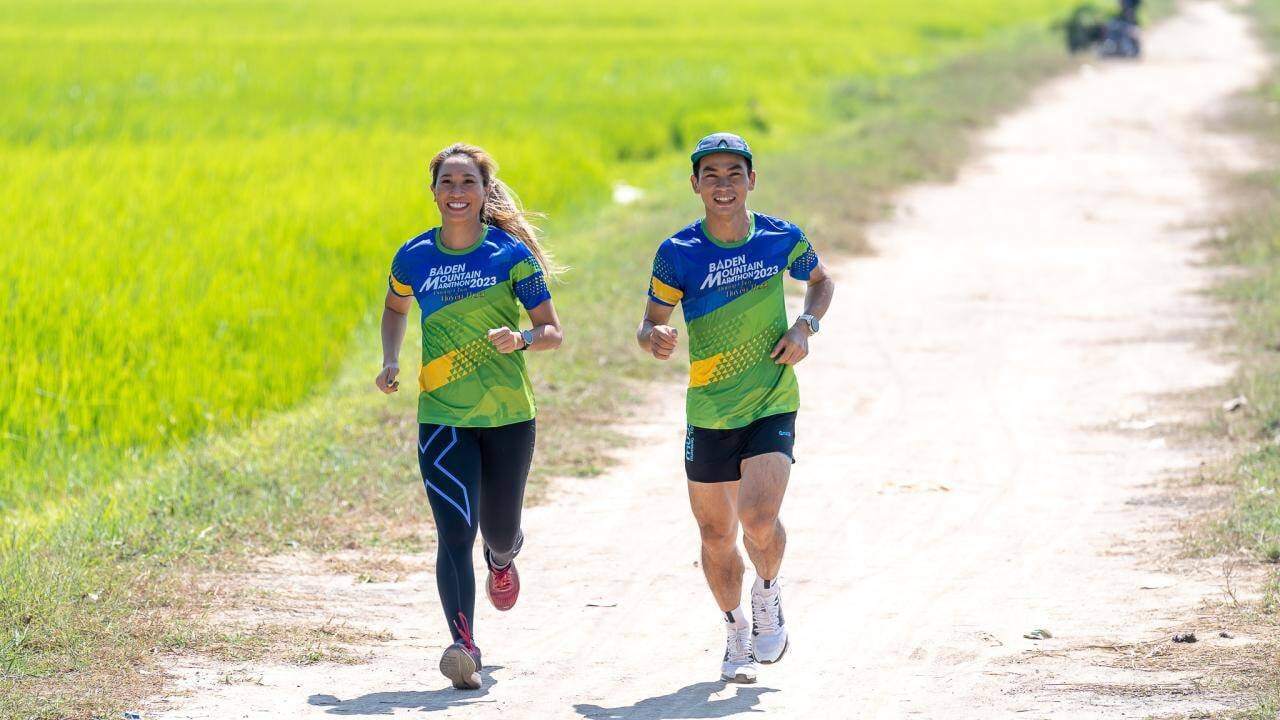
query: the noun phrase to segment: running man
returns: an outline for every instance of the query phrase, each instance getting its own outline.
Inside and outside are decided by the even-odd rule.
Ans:
[[[521,515],[525,486],[534,448],[536,407],[522,352],[552,350],[562,343],[562,332],[544,277],[555,270],[511,190],[496,177],[497,163],[479,147],[455,143],[438,153],[430,163],[432,190],[443,224],[407,241],[393,257],[382,319],[383,368],[376,378],[377,388],[388,394],[398,390],[399,357],[411,301],[416,298],[422,312],[422,367],[418,379],[418,461],[438,534],[436,577],[441,604],[453,641],[440,659],[440,670],[458,690],[480,688],[481,654],[474,637],[475,582],[472,555],[477,529],[483,535],[488,597],[497,610],[510,610],[521,590],[514,560],[522,546]],[[526,310],[533,328],[519,331],[519,306]]]
[[[678,344],[678,331],[668,324],[675,305],[681,302],[688,331],[691,363],[684,453],[690,503],[701,533],[701,555],[704,574],[726,622],[727,642],[721,670],[724,681],[755,683],[756,664],[779,661],[789,645],[777,580],[787,537],[778,516],[792,465],[799,392],[793,366],[808,356],[808,345],[831,301],[834,285],[802,230],[787,221],[747,210],[747,197],[756,184],[751,152],[743,137],[719,132],[699,141],[692,155],[692,187],[705,206],[705,217],[680,230],[661,244],[655,257],[646,312],[636,336],[641,347],[660,360],[670,359]],[[807,283],[803,313],[791,324],[787,323],[782,274]],[[751,593],[752,624],[748,624],[741,605],[744,566],[737,544],[738,525],[756,574]]]

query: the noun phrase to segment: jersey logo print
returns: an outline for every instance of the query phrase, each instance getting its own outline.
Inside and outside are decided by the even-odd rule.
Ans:
[[[776,265],[768,265],[762,260],[748,263],[745,254],[722,260],[716,261],[708,264],[708,274],[700,285],[700,291],[746,281],[755,281],[768,279],[779,272],[781,268]]]
[[[478,290],[496,285],[498,281],[497,276],[485,276],[483,270],[476,270],[468,271],[465,263],[452,265],[433,267],[419,289],[421,293],[440,292],[446,292],[452,290]]]

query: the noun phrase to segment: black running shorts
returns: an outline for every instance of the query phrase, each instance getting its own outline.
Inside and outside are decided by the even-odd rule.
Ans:
[[[784,454],[794,462],[794,444],[796,411],[761,418],[742,428],[730,429],[713,429],[688,426],[685,444],[685,467],[688,480],[692,482],[711,483],[737,481],[741,478],[740,461],[759,455],[776,452]]]

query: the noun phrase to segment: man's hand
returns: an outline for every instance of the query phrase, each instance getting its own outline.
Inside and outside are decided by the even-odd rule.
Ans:
[[[488,331],[488,338],[493,344],[500,354],[508,354],[516,351],[520,349],[524,346],[524,340],[520,333],[507,327],[501,327]]]
[[[390,394],[398,391],[399,385],[397,377],[399,372],[399,368],[398,364],[387,364],[376,378],[375,383],[379,390],[386,394]]]
[[[808,341],[809,335],[807,324],[797,321],[777,343],[770,354],[777,364],[795,365],[808,356]]]
[[[666,325],[655,325],[650,335],[650,353],[659,360],[666,360],[670,358],[677,345],[678,332],[676,328]]]

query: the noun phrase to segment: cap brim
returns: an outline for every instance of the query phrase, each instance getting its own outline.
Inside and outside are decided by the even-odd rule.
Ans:
[[[696,163],[702,158],[713,154],[722,153],[736,154],[745,158],[751,161],[752,157],[751,152],[738,149],[722,148],[713,148],[699,151],[692,154],[690,159],[692,163]]]

